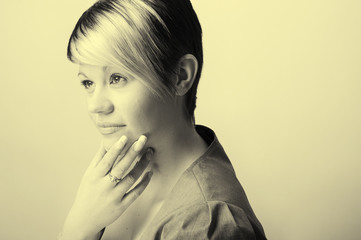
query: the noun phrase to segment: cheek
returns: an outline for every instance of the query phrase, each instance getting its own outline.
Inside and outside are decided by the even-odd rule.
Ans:
[[[139,98],[134,100],[133,103],[127,106],[127,113],[124,113],[128,119],[128,123],[133,131],[133,134],[137,134],[136,138],[141,134],[150,134],[156,126],[159,121],[160,116],[159,115],[157,109],[159,107],[159,103],[152,97],[148,96],[147,97]]]
[[[88,111],[88,114],[91,120],[94,124],[96,123],[95,119],[95,115],[91,113]]]

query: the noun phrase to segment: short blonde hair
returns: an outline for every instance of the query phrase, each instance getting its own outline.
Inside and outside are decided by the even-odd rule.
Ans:
[[[176,70],[179,59],[188,52],[196,56],[199,66],[195,82],[186,97],[185,108],[189,116],[194,118],[196,91],[202,68],[203,59],[201,26],[189,0],[102,0],[97,2],[84,12],[78,21],[69,40],[67,55],[70,60],[75,63],[105,66],[116,66],[122,68],[125,73],[141,80],[153,93],[162,98],[174,94],[174,84],[172,80]]]

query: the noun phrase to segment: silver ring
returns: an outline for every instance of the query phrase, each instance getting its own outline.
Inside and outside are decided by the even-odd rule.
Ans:
[[[114,182],[119,183],[121,180],[121,178],[118,178],[112,175],[111,174],[109,171],[108,175],[110,179],[111,182]]]

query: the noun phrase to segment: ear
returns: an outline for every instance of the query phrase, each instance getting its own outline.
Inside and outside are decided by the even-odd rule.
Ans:
[[[192,86],[198,70],[198,62],[195,56],[191,54],[187,54],[180,58],[178,65],[177,74],[177,80],[175,85],[176,93],[178,96],[182,96],[186,94]]]

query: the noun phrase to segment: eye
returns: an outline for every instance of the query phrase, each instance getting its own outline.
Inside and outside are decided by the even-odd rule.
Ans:
[[[112,74],[110,77],[109,83],[110,85],[114,85],[114,87],[120,87],[126,84],[127,83],[127,79],[121,75],[119,74]]]
[[[90,90],[93,89],[95,84],[91,81],[89,80],[83,80],[82,82],[81,80],[81,84],[86,90]]]

